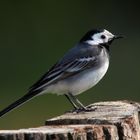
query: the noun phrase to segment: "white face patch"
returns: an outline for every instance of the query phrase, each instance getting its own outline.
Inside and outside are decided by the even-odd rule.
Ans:
[[[103,43],[107,43],[108,41],[114,37],[114,35],[108,31],[104,29],[103,32],[102,32],[95,34],[91,37],[93,39],[91,40],[86,41],[88,44],[93,45],[98,45]]]

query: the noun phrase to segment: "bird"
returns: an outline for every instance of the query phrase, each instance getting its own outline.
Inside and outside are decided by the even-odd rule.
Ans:
[[[112,33],[105,29],[92,29],[85,34],[73,48],[72,48],[60,59],[36,82],[30,87],[27,93],[16,101],[5,108],[1,111],[0,112],[0,117],[4,116],[6,114],[17,107],[30,100],[34,97],[47,93],[51,93],[59,95],[65,95],[68,100],[72,105],[73,106],[75,111],[89,111],[89,109],[80,102],[76,96],[76,95],[80,94],[93,87],[103,78],[107,71],[109,66],[110,56],[110,47],[113,41],[117,39],[122,38],[122,36],[112,34]]]

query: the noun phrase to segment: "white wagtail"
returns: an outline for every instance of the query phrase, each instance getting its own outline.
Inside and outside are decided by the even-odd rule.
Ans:
[[[88,110],[75,96],[89,89],[95,85],[100,81],[107,71],[109,64],[109,47],[111,44],[113,40],[120,38],[120,36],[117,36],[104,29],[100,29],[100,30],[95,29],[86,33],[83,37],[74,48],[71,49],[50,69],[48,71],[45,75],[30,88],[27,94],[26,94],[18,100],[16,101],[0,112],[0,117],[2,116],[13,109],[17,107],[36,96],[41,95],[44,93],[55,93],[59,95],[65,95],[70,102],[76,110]]]

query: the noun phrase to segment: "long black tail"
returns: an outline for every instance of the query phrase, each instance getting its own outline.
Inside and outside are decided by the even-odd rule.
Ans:
[[[2,117],[3,116],[17,107],[18,107],[31,99],[36,96],[39,92],[32,92],[34,93],[29,93],[25,95],[13,103],[11,104],[7,107],[1,111],[0,112],[0,117]]]

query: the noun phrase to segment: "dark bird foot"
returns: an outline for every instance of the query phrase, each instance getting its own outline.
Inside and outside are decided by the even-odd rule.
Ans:
[[[71,110],[70,111],[66,111],[66,113],[78,113],[91,112],[96,110],[98,108],[85,107],[84,108],[80,108]]]

